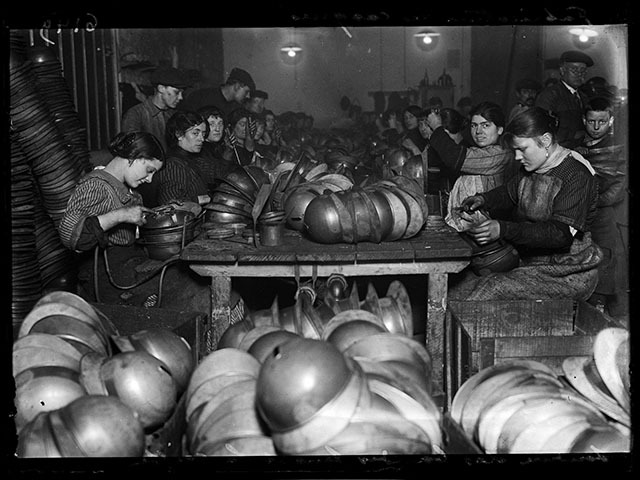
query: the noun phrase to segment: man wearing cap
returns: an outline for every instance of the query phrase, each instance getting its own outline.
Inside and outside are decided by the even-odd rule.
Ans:
[[[535,105],[535,101],[538,94],[542,89],[542,84],[537,80],[529,78],[523,78],[516,83],[516,89],[515,91],[517,102],[510,112],[508,118],[507,123],[519,113]]]
[[[166,122],[183,98],[184,89],[188,87],[189,83],[184,73],[176,68],[168,67],[159,67],[151,74],[151,81],[154,88],[154,94],[141,103],[134,106],[125,112],[122,122],[121,131],[143,131],[153,134],[160,142],[165,150],[167,146],[165,136]]]
[[[255,83],[249,73],[239,68],[233,68],[225,83],[218,87],[207,87],[195,90],[186,99],[181,108],[192,110],[197,110],[205,106],[215,106],[223,112],[227,119],[232,111],[243,106],[244,100],[249,97],[255,90]]]
[[[560,58],[560,81],[555,84],[545,87],[539,94],[536,100],[535,105],[551,112],[558,120],[557,140],[560,145],[572,149],[581,144],[585,133],[582,117],[584,106],[587,100],[586,96],[580,92],[580,87],[584,82],[588,67],[593,66],[594,62],[590,56],[577,50],[563,52]]]
[[[269,97],[267,92],[260,90],[255,90],[249,99],[245,101],[245,108],[249,111],[256,114],[263,114],[265,107],[265,102]]]

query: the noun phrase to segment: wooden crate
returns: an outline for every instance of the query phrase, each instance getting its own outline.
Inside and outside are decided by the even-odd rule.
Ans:
[[[450,301],[445,319],[443,390],[444,394],[443,409],[447,410],[460,385],[481,369],[515,359],[532,359],[546,364],[562,375],[561,365],[564,359],[570,356],[590,356],[595,335],[604,328],[618,325],[586,302],[569,299],[549,300],[469,301]]]
[[[163,327],[173,331],[184,338],[192,348],[195,357],[196,363],[202,358],[204,346],[202,340],[202,333],[207,320],[207,315],[203,313],[190,311],[182,311],[163,308],[148,308],[124,305],[93,303],[92,305],[108,317],[116,327],[120,335],[129,335],[144,329],[155,327]]]

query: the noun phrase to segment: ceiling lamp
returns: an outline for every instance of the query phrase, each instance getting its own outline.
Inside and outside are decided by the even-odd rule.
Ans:
[[[582,48],[586,48],[595,43],[595,37],[598,37],[598,32],[593,29],[585,27],[574,27],[569,30],[569,33],[573,35],[573,42],[577,47]]]
[[[440,35],[440,33],[429,30],[425,30],[413,35],[416,40],[417,46],[421,49],[427,51],[433,50],[437,46]]]
[[[299,45],[295,44],[290,44],[281,48],[280,51],[283,62],[287,64],[294,64],[298,63],[301,59],[302,55],[302,49]]]

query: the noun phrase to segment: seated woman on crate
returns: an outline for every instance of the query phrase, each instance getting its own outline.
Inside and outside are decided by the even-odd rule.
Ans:
[[[502,142],[514,150],[516,159],[522,164],[522,168],[504,184],[491,190],[465,198],[461,206],[463,216],[468,212],[486,211],[489,217],[493,209],[507,207],[512,209],[512,217],[502,220],[488,218],[474,225],[467,232],[477,244],[484,245],[497,240],[507,241],[516,248],[520,257],[519,265],[509,271],[478,276],[468,269],[451,279],[449,295],[451,299],[468,300],[540,299],[560,298],[587,299],[594,292],[598,279],[598,265],[603,257],[600,248],[591,240],[590,227],[596,211],[597,185],[593,167],[579,154],[559,145],[556,138],[557,120],[541,108],[534,107],[516,116],[506,127]]]
[[[78,254],[78,294],[89,301],[138,306],[151,306],[156,304],[160,294],[163,307],[193,311],[210,312],[209,284],[179,262],[172,262],[171,268],[167,268],[161,285],[157,274],[164,265],[150,262],[143,248],[136,243],[138,226],[146,224],[145,214],[153,210],[143,206],[142,198],[136,189],[139,185],[150,182],[166,164],[164,150],[155,136],[145,132],[136,131],[117,134],[110,143],[109,151],[114,157],[103,167],[98,167],[80,179],[68,201],[66,209],[58,227],[59,235],[64,246]]]

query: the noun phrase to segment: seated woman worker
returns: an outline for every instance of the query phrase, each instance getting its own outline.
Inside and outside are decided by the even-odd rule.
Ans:
[[[495,208],[512,207],[512,218],[502,220],[488,219],[472,227],[467,233],[481,246],[501,238],[512,244],[519,251],[520,265],[510,271],[478,276],[467,270],[451,280],[449,293],[450,298],[464,300],[531,299],[568,298],[587,300],[595,289],[598,279],[598,268],[603,253],[591,239],[590,226],[596,211],[597,185],[593,167],[579,154],[559,145],[556,138],[557,120],[541,108],[534,107],[514,117],[506,127],[502,142],[514,150],[516,159],[522,164],[522,168],[504,184],[489,191],[466,198],[462,203],[462,209],[473,212],[483,208],[490,213]]]
[[[138,226],[146,224],[145,213],[153,211],[143,206],[142,198],[136,190],[140,185],[149,183],[166,162],[163,148],[156,137],[147,132],[135,131],[117,134],[112,140],[108,148],[113,157],[106,166],[96,168],[81,178],[68,201],[66,209],[58,227],[59,235],[64,246],[77,253],[78,275],[78,294],[89,301],[99,301],[104,303],[143,306],[150,296],[159,292],[158,280],[143,281],[159,271],[140,268],[149,263],[144,249],[136,243]],[[209,306],[208,284],[187,269],[181,268],[168,268],[164,279],[166,304],[174,308],[201,311]],[[98,260],[96,246],[107,252],[108,265],[98,262],[97,276],[94,273],[94,260]],[[117,287],[137,285],[133,288],[122,289]],[[202,295],[195,295],[194,287]],[[94,291],[97,283],[99,292]],[[191,284],[194,288],[184,288]]]
[[[476,193],[488,191],[500,185],[514,173],[516,165],[511,151],[500,144],[500,140],[505,124],[505,116],[500,106],[491,102],[483,102],[472,109],[470,125],[474,146],[468,146],[463,142],[457,143],[446,133],[440,111],[432,110],[427,117],[427,122],[432,131],[429,144],[453,176],[457,176],[450,192],[445,219],[446,223],[460,231],[458,219],[454,216],[457,209],[465,198]]]

